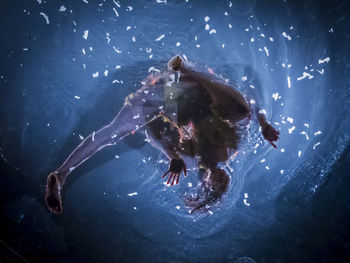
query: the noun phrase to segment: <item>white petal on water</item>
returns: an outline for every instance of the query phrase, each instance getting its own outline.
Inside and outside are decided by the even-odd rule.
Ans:
[[[118,12],[114,7],[113,10],[116,16],[119,17],[119,13]]]
[[[83,34],[83,37],[86,41],[88,37],[89,30],[85,30]]]
[[[250,203],[247,202],[247,199],[243,199],[243,201],[246,206],[250,206]]]
[[[324,59],[319,59],[318,62],[320,64],[327,62],[327,63],[331,60],[329,59],[331,58],[327,57]]]
[[[294,125],[293,127],[288,129],[288,131],[291,135],[292,133],[296,127]]]
[[[228,24],[229,28],[232,28],[232,25],[230,23]]]
[[[217,30],[213,29],[211,30],[210,30],[209,34],[215,34],[217,32],[215,31]]]
[[[179,43],[178,41],[176,44],[177,47],[181,45],[180,41]]]
[[[122,50],[119,49],[114,46],[113,47],[114,51],[119,54],[120,53],[122,53]]]
[[[324,69],[318,70],[317,68],[317,72],[319,72],[322,76],[324,73]]]
[[[133,43],[134,42],[136,42],[136,39],[134,35],[132,38]]]
[[[127,26],[126,29],[127,31],[131,29],[131,26]]]
[[[266,46],[264,46],[264,50],[265,50],[267,56],[269,56],[269,51]]]
[[[282,32],[282,36],[288,39],[289,40],[293,39],[285,32]]]
[[[155,41],[159,41],[165,37],[165,34],[162,34],[162,35],[155,39]]]
[[[315,149],[318,145],[320,145],[321,142],[316,143],[313,147],[314,151]]]
[[[61,12],[65,12],[66,11],[66,7],[63,5],[62,5],[59,10]]]
[[[116,65],[115,68],[116,69],[120,69],[122,67],[120,65]]]
[[[108,74],[108,70],[105,70],[104,73],[104,74],[107,78]]]
[[[113,0],[114,4],[119,8],[121,7],[118,1],[114,0]]]
[[[131,6],[127,6],[126,11],[132,11],[133,9],[133,7]]]
[[[115,155],[115,158],[118,159],[121,157],[119,155]]]
[[[306,140],[309,140],[309,137],[306,131],[303,131],[299,134],[302,134],[306,136]]]
[[[259,162],[263,163],[267,160],[265,159],[263,159]]]
[[[285,150],[283,147],[281,150],[282,153],[286,151]]]
[[[85,3],[88,4],[88,0],[81,0]]]
[[[278,101],[276,100],[280,98],[280,97],[278,92],[274,93],[273,92],[272,96],[275,101]]]
[[[205,22],[208,22],[210,20],[209,16],[206,16],[204,19]]]
[[[291,88],[291,83],[290,76],[287,76],[288,89],[289,88]]]
[[[309,128],[309,124],[308,123],[304,123],[304,126],[308,128]]]
[[[99,72],[96,72],[92,74],[93,79],[94,78],[97,78],[99,76]]]
[[[138,114],[134,116],[133,115],[133,119],[136,119],[140,117],[140,115]]]
[[[134,193],[129,193],[128,196],[135,196],[139,193],[136,192],[132,192]]]
[[[162,3],[167,4],[167,0],[156,0],[157,3]]]
[[[189,182],[188,185],[189,189],[190,188],[192,187],[192,183]]]
[[[284,174],[284,170],[280,170],[280,173],[283,174]]]
[[[180,208],[180,206],[176,206],[176,209],[179,210]]]
[[[48,15],[44,14],[46,13],[40,12],[40,15],[42,15],[46,21],[46,24],[50,24]]]
[[[269,166],[265,166],[266,171],[267,170],[270,170]]]
[[[74,98],[79,100],[81,98],[79,96],[75,95]]]
[[[79,138],[82,140],[84,140],[84,137],[83,136],[79,134]]]
[[[298,151],[298,157],[302,156],[301,155],[301,151]]]
[[[271,37],[269,37],[269,40],[272,42],[275,40]]]
[[[93,131],[92,138],[92,142],[94,142],[95,138],[95,131]]]
[[[303,79],[307,77],[309,78],[307,79],[312,79],[314,76],[306,72],[303,72],[303,76],[296,79],[298,80],[298,81]]]
[[[209,30],[210,28],[209,24],[206,24],[205,26],[205,30]]]
[[[242,79],[242,81],[247,81],[248,77],[247,79],[247,76],[243,76]]]
[[[250,42],[254,42],[255,40],[256,39],[252,38],[251,37]]]
[[[316,136],[320,134],[322,134],[322,132],[321,131],[318,131],[313,134]]]
[[[292,119],[294,118],[288,117],[287,116],[287,121],[291,123],[293,123],[294,120]]]

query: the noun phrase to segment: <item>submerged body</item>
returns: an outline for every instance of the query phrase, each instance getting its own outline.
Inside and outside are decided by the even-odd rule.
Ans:
[[[173,185],[179,183],[180,175],[183,171],[186,177],[186,165],[183,159],[186,157],[197,158],[200,170],[202,186],[195,197],[186,199],[185,204],[192,208],[192,212],[197,210],[205,211],[225,193],[229,184],[229,178],[225,171],[218,167],[219,163],[227,161],[230,155],[238,150],[239,136],[237,132],[237,123],[245,119],[249,122],[251,116],[255,114],[262,129],[263,135],[275,148],[273,141],[277,141],[279,132],[274,129],[266,120],[264,114],[259,113],[259,107],[255,103],[253,109],[241,94],[232,87],[217,80],[212,75],[196,71],[179,56],[175,56],[168,62],[168,69],[165,73],[149,77],[142,88],[127,97],[123,106],[114,120],[103,128],[87,137],[71,154],[60,168],[48,175],[46,190],[46,204],[52,213],[62,213],[61,190],[69,173],[99,150],[106,146],[115,144],[126,136],[135,133],[138,129],[145,127],[147,136],[152,145],[164,153],[170,161],[170,168],[162,177],[169,176],[167,183]]]

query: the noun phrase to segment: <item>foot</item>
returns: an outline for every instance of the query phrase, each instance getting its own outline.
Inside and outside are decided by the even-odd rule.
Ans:
[[[63,209],[62,210],[61,190],[61,184],[58,179],[58,174],[54,172],[53,172],[51,173],[50,173],[47,179],[47,183],[46,187],[45,198],[46,204],[49,211],[55,214],[61,214]]]
[[[182,64],[182,60],[180,56],[174,56],[168,63],[168,68],[175,71],[179,71],[180,69]]]
[[[161,177],[163,178],[168,174],[170,174],[167,183],[169,185],[171,181],[171,185],[178,184],[181,172],[183,171],[185,176],[187,176],[186,166],[183,160],[181,159],[172,159],[170,163],[170,165],[169,170]]]
[[[276,143],[279,138],[279,136],[277,136],[281,133],[278,131],[273,127],[269,124],[268,124],[262,129],[262,133],[265,139],[270,142],[273,147],[276,148],[278,147],[273,143],[275,141]]]

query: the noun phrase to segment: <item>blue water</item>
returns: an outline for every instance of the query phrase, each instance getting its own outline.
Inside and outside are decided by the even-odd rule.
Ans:
[[[2,230],[1,237],[28,259],[38,262],[230,262],[247,255],[257,262],[316,262],[329,259],[330,254],[307,253],[297,246],[302,230],[289,231],[282,221],[294,220],[294,209],[301,216],[312,212],[314,199],[324,191],[330,196],[338,191],[339,183],[332,187],[325,186],[335,175],[334,166],[343,154],[344,164],[337,173],[347,174],[349,158],[344,152],[350,141],[349,15],[350,5],[344,1],[170,1],[61,1],[22,1],[4,1],[0,5],[0,151],[2,160],[14,169],[13,176],[8,172],[1,175],[7,183],[1,215],[14,230]],[[239,84],[242,94],[252,85],[261,93],[268,120],[281,132],[277,150],[264,142],[253,124],[249,129],[250,140],[225,168],[231,175],[230,189],[221,201],[206,214],[190,214],[182,202],[184,194],[195,191],[198,183],[197,171],[190,171],[188,177],[180,179],[180,186],[166,187],[160,177],[169,167],[165,157],[144,140],[145,132],[141,131],[117,145],[103,150],[74,171],[68,179],[63,195],[64,213],[58,216],[49,214],[43,200],[46,175],[61,164],[81,140],[113,119],[127,95],[137,90],[152,67],[163,71],[168,60],[175,54],[185,55],[190,61],[203,67],[208,66],[228,80]],[[350,207],[340,196],[345,212]],[[282,243],[276,236],[286,235]],[[343,247],[348,248],[350,243],[348,238]]]

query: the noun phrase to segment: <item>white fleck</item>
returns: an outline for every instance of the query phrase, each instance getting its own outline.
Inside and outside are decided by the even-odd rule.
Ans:
[[[247,81],[248,77],[247,79],[247,76],[243,76],[242,79],[242,81]]]
[[[132,38],[133,43],[134,42],[136,42],[136,39],[134,35]]]
[[[116,69],[120,69],[122,67],[120,65],[116,65],[115,68]]]
[[[108,70],[105,70],[104,73],[104,74],[107,78],[108,74]]]
[[[59,10],[59,11],[64,12],[66,11],[66,7],[63,5],[62,5]]]
[[[118,2],[115,0],[113,0],[114,4],[119,8],[121,7],[119,3],[120,2]]]
[[[149,53],[151,53],[152,49],[153,48],[146,48],[146,52]]]
[[[42,2],[42,0],[37,0],[38,4],[41,4]]]
[[[265,159],[263,159],[259,162],[263,163],[267,160]]]
[[[126,11],[132,11],[133,9],[133,7],[131,6],[127,6]]]
[[[82,140],[84,140],[84,137],[83,136],[79,134],[79,138]]]
[[[127,31],[131,29],[131,26],[127,26],[126,29]]]
[[[225,16],[228,16],[228,12],[226,10],[224,13]]]
[[[232,28],[232,25],[230,23],[228,24],[229,28]]]
[[[275,40],[271,37],[269,37],[269,40],[272,42]]]
[[[94,142],[95,136],[95,131],[93,131],[92,138],[92,142]]]
[[[269,56],[269,51],[266,46],[264,46],[264,50],[265,50],[267,56]]]
[[[78,96],[74,96],[74,98],[79,100],[81,98]]]
[[[265,109],[261,109],[261,111],[260,109],[258,113],[261,114],[265,114],[266,116],[266,112],[267,113]]]
[[[322,76],[324,73],[324,69],[318,70],[317,68],[317,72],[319,72]]]
[[[70,167],[69,170],[71,172],[76,168],[74,167]]]
[[[206,16],[204,19],[205,22],[208,22],[210,20],[209,16]]]
[[[134,193],[129,193],[128,196],[134,196],[138,194],[137,192],[132,192]]]
[[[290,76],[287,76],[288,89],[289,88],[291,88],[291,83]]]
[[[113,10],[116,16],[119,17],[119,14],[115,8],[113,8]]]
[[[85,30],[83,34],[83,38],[86,40],[88,37],[89,30]]]
[[[86,52],[84,48],[83,47],[82,52],[85,56]]]
[[[321,131],[318,131],[313,134],[316,136],[322,133]]]
[[[95,78],[99,76],[99,72],[96,72],[92,74],[92,77]]]
[[[138,114],[134,116],[133,115],[133,119],[136,119],[140,117],[140,115]]]
[[[157,3],[162,3],[167,4],[167,0],[156,0]]]
[[[268,170],[270,169],[269,166],[265,166],[265,169]]]
[[[255,41],[254,38],[251,38],[250,41],[253,42]]]
[[[293,123],[294,120],[292,119],[294,118],[288,117],[287,116],[287,121],[291,123]]]
[[[283,174],[284,174],[284,170],[280,170],[280,173]]]
[[[162,34],[162,35],[155,39],[155,41],[159,41],[165,37],[165,34]]]
[[[277,101],[277,100],[279,97],[279,93],[275,92],[277,93],[273,93],[272,96],[275,101]]]
[[[180,208],[180,206],[176,206],[176,209],[179,210]]]
[[[222,44],[222,48],[226,47],[225,46],[225,44]]]
[[[137,210],[137,207],[135,206],[132,208],[135,210]]]
[[[302,156],[301,155],[301,151],[298,151],[298,157]]]
[[[309,137],[306,131],[303,131],[299,134],[302,134],[306,136],[306,140],[309,140]]]
[[[154,68],[153,66],[149,68],[148,72],[155,71],[156,72],[160,72],[160,70],[155,68],[155,66]]]
[[[250,99],[250,104],[255,104],[256,103],[254,99]]]
[[[246,199],[243,199],[243,201],[246,206],[250,206],[250,202],[249,204]]]
[[[294,125],[292,128],[288,129],[288,131],[291,135],[292,133],[296,127]]]
[[[282,33],[283,37],[287,38],[289,40],[293,39],[285,32]]]
[[[120,53],[122,53],[122,51],[114,46],[113,45],[113,50],[114,48],[115,52],[119,54]]]
[[[181,44],[182,43],[178,42],[177,41],[176,46],[180,46]]]
[[[188,187],[192,188],[190,187],[192,187],[192,183],[189,182],[188,185]]]
[[[313,147],[314,151],[315,149],[319,144],[320,146],[320,142],[316,143]]]
[[[215,31],[217,30],[213,29],[211,30],[210,30],[209,34],[215,34],[217,32]]]
[[[115,155],[115,158],[118,159],[121,157],[119,155]]]
[[[306,72],[303,72],[303,76],[296,79],[298,80],[298,81],[303,79],[307,77],[309,78],[307,79],[312,79],[314,76]]]
[[[81,0],[85,3],[88,4],[88,0]]]
[[[260,36],[265,38],[265,36],[262,32],[260,35]]]
[[[44,14],[46,13],[40,12],[40,15],[42,15],[46,21],[46,24],[50,24],[48,15]]]
[[[308,128],[309,128],[309,124],[308,123],[304,123],[304,126]]]
[[[286,151],[285,150],[283,147],[281,150],[282,153]]]
[[[327,57],[326,58],[322,60],[323,59],[319,59],[318,62],[320,64],[327,62],[327,63],[331,60],[329,59],[331,58]]]
[[[209,30],[210,28],[209,24],[206,24],[205,26],[205,30]]]

